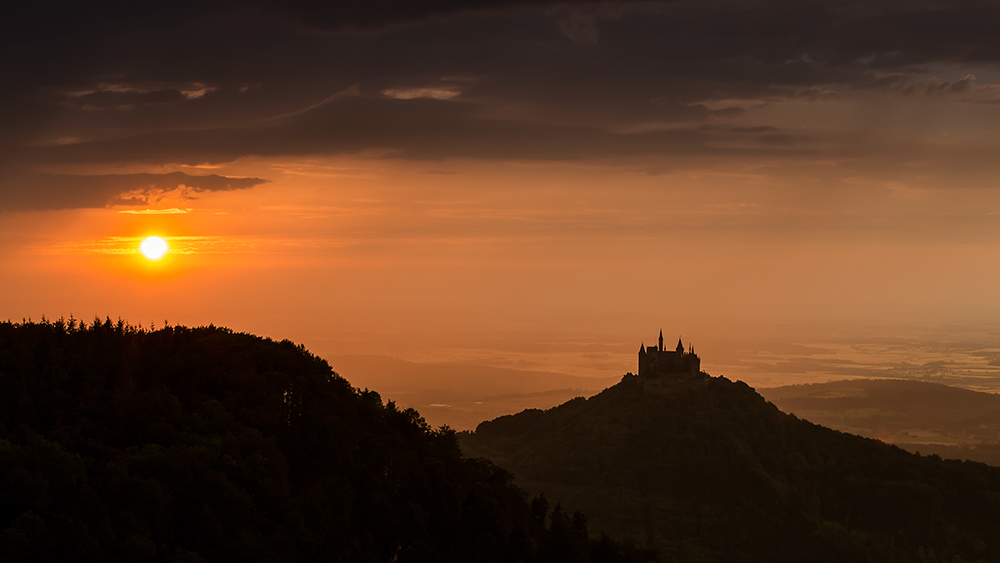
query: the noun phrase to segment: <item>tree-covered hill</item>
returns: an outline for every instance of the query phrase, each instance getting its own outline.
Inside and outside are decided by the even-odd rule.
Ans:
[[[74,322],[0,323],[0,561],[375,561],[642,561],[650,554],[606,538],[588,540],[583,514],[569,514],[513,486],[509,474],[486,460],[462,458],[454,432],[430,429],[417,412],[383,404],[377,392],[359,391],[334,373],[327,363],[288,341],[277,342],[219,328],[166,328],[150,332],[107,320],[85,326]]]
[[[688,387],[669,394],[643,393],[633,376],[589,399],[578,398],[546,411],[526,411],[480,424],[475,433],[460,436],[467,454],[485,456],[514,473],[524,488],[590,514],[593,527],[655,545],[665,561],[842,562],[1000,561],[1000,469],[981,464],[918,456],[878,441],[834,431],[783,413],[743,383],[712,377],[704,387]]]
[[[877,438],[913,452],[939,455],[946,458],[969,459],[1000,467],[1000,395],[948,386],[924,381],[881,379],[856,379],[803,385],[796,385],[758,390],[762,395],[784,411],[822,425],[854,434]]]

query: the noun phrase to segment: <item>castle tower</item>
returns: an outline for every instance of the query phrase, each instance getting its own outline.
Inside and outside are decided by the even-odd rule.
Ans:
[[[681,337],[679,335],[675,350],[665,350],[662,328],[654,345],[647,347],[642,342],[638,355],[638,378],[643,390],[667,391],[695,383],[704,384],[707,380],[707,375],[700,371],[700,359],[695,353],[693,343],[686,351]]]

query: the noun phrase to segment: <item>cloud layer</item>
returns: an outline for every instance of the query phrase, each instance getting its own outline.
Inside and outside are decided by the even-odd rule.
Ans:
[[[736,163],[768,159],[837,161],[845,177],[886,160],[903,169],[919,162],[934,174],[968,166],[968,152],[951,141],[950,149],[907,134],[868,134],[898,123],[879,123],[868,116],[902,104],[915,108],[965,107],[988,113],[1000,99],[1000,45],[989,22],[1000,21],[997,2],[742,2],[482,3],[389,1],[374,4],[278,3],[221,4],[208,9],[196,3],[158,4],[111,13],[100,10],[77,14],[89,40],[81,40],[79,26],[65,28],[37,14],[5,39],[16,60],[7,72],[15,86],[2,95],[6,108],[0,140],[5,168],[23,174],[98,163],[161,167],[228,162],[252,156],[356,155],[423,160],[460,158],[625,163],[656,170],[682,165],[693,157]],[[3,206],[37,207],[47,197],[51,207],[90,205],[108,198],[108,190],[88,181],[67,182],[76,188],[44,188],[30,195],[7,178]]]

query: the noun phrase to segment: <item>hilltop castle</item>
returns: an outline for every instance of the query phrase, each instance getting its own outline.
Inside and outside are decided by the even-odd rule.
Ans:
[[[657,347],[646,347],[642,343],[638,355],[638,377],[644,390],[664,389],[690,383],[705,383],[707,376],[700,371],[700,360],[694,351],[693,344],[686,353],[680,337],[674,351],[664,350],[662,331],[661,329]]]

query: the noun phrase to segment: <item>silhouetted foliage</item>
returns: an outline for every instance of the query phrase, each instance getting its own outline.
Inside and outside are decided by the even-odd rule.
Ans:
[[[524,488],[589,514],[594,528],[656,547],[664,561],[774,562],[917,561],[1000,561],[1000,469],[981,464],[914,455],[879,441],[834,431],[782,413],[743,383],[713,377],[705,387],[679,388],[664,394],[643,393],[627,376],[621,383],[589,399],[577,399],[546,411],[527,411],[480,424],[476,431],[459,436],[467,453],[486,456],[515,473]]]
[[[583,561],[634,562],[652,560],[649,552],[605,538],[588,540],[583,515],[567,517],[558,508],[550,514],[543,498],[530,503],[526,493],[512,484],[512,475],[485,459],[462,459],[455,433],[447,428],[432,430],[416,411],[383,403],[377,392],[355,390],[323,361],[288,341],[277,342],[220,328],[167,327],[153,332],[100,319],[89,326],[60,320],[54,323],[0,323],[0,552],[4,561],[483,561]]]

